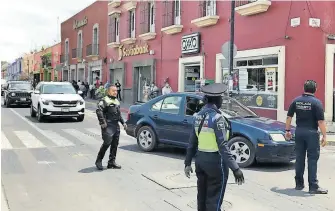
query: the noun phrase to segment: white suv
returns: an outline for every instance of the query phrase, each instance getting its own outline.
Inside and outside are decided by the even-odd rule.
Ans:
[[[83,121],[85,112],[85,102],[81,96],[79,95],[83,93],[79,90],[77,94],[71,83],[67,82],[40,82],[36,87],[31,97],[32,101],[30,112],[32,117],[37,116],[38,121],[42,122],[45,117],[57,118],[58,117],[76,117],[78,121]]]

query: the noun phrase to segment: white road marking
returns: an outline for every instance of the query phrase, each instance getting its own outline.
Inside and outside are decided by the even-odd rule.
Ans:
[[[42,142],[30,133],[27,131],[14,131],[15,134],[22,142],[27,148],[42,148],[46,147]]]
[[[49,130],[46,130],[44,131],[48,134],[48,138],[54,143],[58,146],[74,146],[76,145],[67,139],[63,137],[57,133],[53,131]]]
[[[96,135],[101,136],[101,130],[97,128],[85,128],[86,131],[87,129],[87,131]]]
[[[2,130],[1,132],[1,149],[12,149],[13,147],[3,132]]]
[[[100,142],[94,138],[93,138],[88,134],[86,134],[82,132],[75,129],[63,129],[63,131],[75,137],[81,141],[87,144],[96,144]]]

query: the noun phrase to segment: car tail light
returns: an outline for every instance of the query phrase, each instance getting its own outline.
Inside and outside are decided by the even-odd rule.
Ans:
[[[127,117],[127,122],[130,118],[130,112],[128,110]]]

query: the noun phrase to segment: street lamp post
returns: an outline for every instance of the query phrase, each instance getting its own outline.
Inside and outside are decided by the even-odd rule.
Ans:
[[[234,35],[235,17],[235,0],[232,0],[231,3],[231,9],[230,26],[230,45],[229,60],[229,74],[231,77],[233,72],[233,68],[234,48]]]

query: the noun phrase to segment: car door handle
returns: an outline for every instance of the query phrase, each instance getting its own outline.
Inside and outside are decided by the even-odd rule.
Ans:
[[[153,118],[156,119],[158,118],[158,115],[154,115]]]
[[[187,120],[183,120],[182,122],[183,124],[187,124],[189,122]]]

